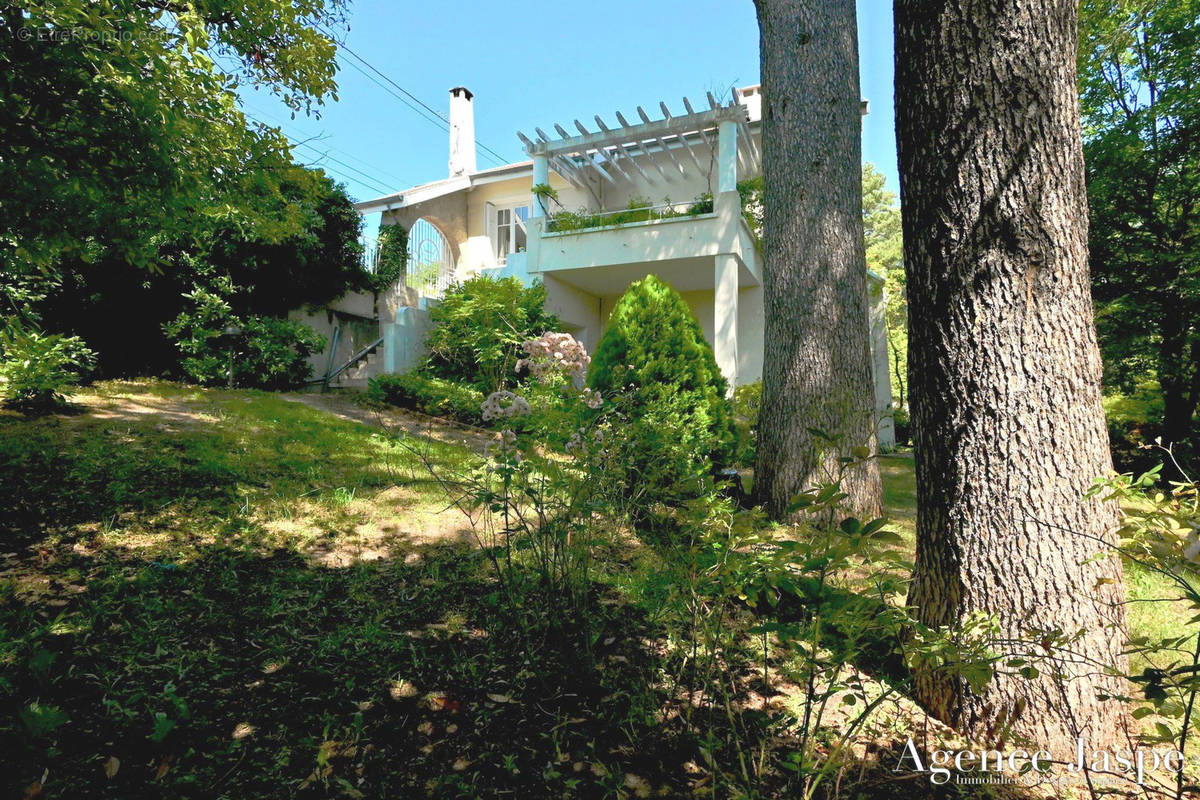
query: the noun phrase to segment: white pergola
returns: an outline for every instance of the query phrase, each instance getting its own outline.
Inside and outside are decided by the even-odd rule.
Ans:
[[[559,137],[555,138],[536,127],[537,139],[517,133],[533,161],[533,185],[547,185],[551,168],[573,185],[595,195],[594,184],[601,182],[616,183],[621,180],[652,185],[668,185],[688,177],[689,169],[705,175],[708,171],[695,150],[704,146],[717,155],[718,192],[736,190],[737,173],[752,174],[761,170],[761,152],[747,128],[749,117],[746,108],[733,99],[728,105],[721,105],[710,91],[707,95],[709,109],[697,112],[688,98],[682,98],[686,113],[674,117],[665,102],[659,102],[662,119],[652,119],[640,105],[637,109],[641,124],[631,124],[621,112],[616,112],[617,125],[611,127],[598,115],[594,116],[596,130],[589,130],[578,118],[573,122],[579,135],[572,135],[560,124],[553,126]],[[532,204],[534,216],[545,216],[546,210],[536,196]]]

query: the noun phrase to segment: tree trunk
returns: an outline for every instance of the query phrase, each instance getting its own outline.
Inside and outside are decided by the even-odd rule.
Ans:
[[[917,556],[909,599],[925,624],[955,626],[973,611],[996,616],[1003,639],[1043,640],[1042,631],[1085,632],[1067,654],[1059,650],[1034,680],[999,674],[977,695],[961,679],[919,672],[918,698],[934,716],[986,741],[1005,737],[994,730],[1002,712],[1015,719],[1010,734],[1062,755],[1080,733],[1097,747],[1113,743],[1122,719],[1119,703],[1097,701],[1097,692],[1117,692],[1120,683],[1099,674],[1104,667],[1124,667],[1125,614],[1121,564],[1114,558],[1084,562],[1115,542],[1115,505],[1081,497],[1094,479],[1112,471],[1100,395],[1101,366],[1092,315],[1087,258],[1087,214],[1075,68],[1077,11],[1075,0],[1008,0],[1004,2],[899,0],[895,4],[897,126],[909,308],[909,385],[917,469]],[[1005,644],[998,651],[1024,654],[1028,648]]]
[[[756,490],[771,516],[781,516],[795,493],[833,480],[839,471],[839,457],[859,446],[875,451],[877,424],[871,366],[861,181],[861,121],[855,4],[852,0],[756,0],[761,36],[762,79],[764,90],[763,157],[764,167],[765,323],[763,394],[758,434]],[[877,464],[868,460],[849,469],[842,480],[849,508],[863,518],[878,516],[882,489]],[[822,430],[831,440],[813,433]]]

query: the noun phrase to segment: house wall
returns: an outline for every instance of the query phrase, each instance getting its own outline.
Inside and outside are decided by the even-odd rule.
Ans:
[[[597,296],[584,292],[546,274],[547,308],[570,326],[570,332],[578,338],[590,352],[594,353],[620,295]],[[761,379],[763,354],[762,310],[762,287],[755,286],[739,290],[738,345],[738,366],[737,385],[754,382]],[[696,316],[705,339],[712,343],[715,314],[713,290],[682,292],[681,296]]]
[[[401,225],[407,232],[420,219],[424,218],[436,226],[449,245],[456,265],[461,262],[463,243],[467,240],[468,220],[468,198],[465,192],[456,192],[411,206],[384,212],[381,219],[381,225]],[[415,306],[419,303],[416,293],[401,286],[399,282],[379,297],[378,314],[381,327],[396,322],[401,309]]]
[[[489,273],[545,281],[548,309],[564,321],[591,352],[595,350],[610,312],[624,286],[600,296],[580,289],[554,277],[553,269],[680,258],[735,252],[757,280],[760,258],[739,224],[733,224],[722,215],[648,226],[640,230],[635,227],[588,234],[586,242],[566,234],[540,240],[545,253],[513,254],[506,265],[498,264],[489,234],[488,208],[531,204],[532,168],[510,175],[479,175],[471,188],[384,214],[384,223],[408,226],[423,217],[435,224],[450,243],[460,278],[470,277],[488,269]],[[639,154],[638,163],[650,179],[648,183],[632,165],[624,167],[636,179],[631,183],[612,164],[607,167],[617,180],[611,182],[595,176],[588,188],[575,187],[551,168],[548,180],[560,198],[551,210],[614,210],[627,207],[632,200],[686,204],[717,188],[717,157],[708,144],[690,144],[701,169],[683,147],[673,147],[672,154],[684,167],[684,175],[666,153]],[[762,372],[762,286],[743,286],[738,293],[737,383],[758,381]],[[714,290],[685,291],[684,298],[697,317],[706,338],[711,342],[714,334]],[[381,326],[397,323],[401,308],[413,305],[409,298],[385,296],[380,315]],[[716,131],[708,134],[715,147]]]
[[[500,207],[518,205],[531,205],[532,176],[528,173],[508,180],[491,182],[476,186],[464,193],[467,210],[467,222],[462,241],[462,256],[457,263],[460,269],[467,275],[474,275],[485,269],[500,267],[495,257],[493,245],[488,236],[487,203]],[[550,184],[558,193],[563,206],[567,208],[577,208],[593,202],[587,193],[573,186],[555,172],[550,174]]]
[[[330,365],[331,356],[334,368],[341,365],[362,348],[374,341],[380,334],[379,322],[374,318],[375,298],[373,294],[352,292],[333,302],[329,307],[320,309],[297,309],[290,312],[288,318],[309,326],[325,338],[325,348],[308,359],[313,378],[323,377]],[[334,350],[333,331],[338,325],[343,329]]]
[[[590,294],[550,276],[545,276],[544,283],[547,293],[546,309],[565,323],[569,332],[586,347],[589,353],[594,352],[599,342],[603,324],[607,317],[603,298]]]

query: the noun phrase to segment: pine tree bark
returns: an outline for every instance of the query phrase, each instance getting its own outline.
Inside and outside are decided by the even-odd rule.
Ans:
[[[839,473],[838,459],[858,446],[875,453],[876,431],[861,199],[861,120],[855,4],[852,0],[756,0],[760,31],[764,108],[763,115],[765,303],[763,392],[757,445],[756,490],[770,515],[780,517],[795,493],[832,481]],[[867,519],[878,515],[882,490],[877,463],[868,460],[849,469],[841,480],[850,510]],[[825,432],[831,440],[813,434],[814,429]]]
[[[909,386],[917,472],[917,556],[909,600],[925,624],[954,626],[974,611],[996,616],[1004,638],[1039,640],[1038,631],[1085,632],[1067,653],[1058,650],[1036,679],[997,676],[977,695],[964,682],[928,672],[919,674],[918,697],[933,715],[983,740],[994,739],[1001,714],[1016,715],[1008,741],[1023,737],[1060,755],[1080,734],[1097,747],[1120,740],[1122,714],[1117,702],[1100,702],[1096,693],[1117,691],[1120,683],[1101,674],[1104,667],[1124,667],[1125,614],[1121,564],[1116,558],[1086,561],[1115,542],[1116,510],[1113,504],[1082,497],[1094,479],[1112,471],[1099,389],[1101,370],[1089,290],[1086,199],[1076,82],[1076,0],[897,0],[895,7],[897,127],[909,309]]]

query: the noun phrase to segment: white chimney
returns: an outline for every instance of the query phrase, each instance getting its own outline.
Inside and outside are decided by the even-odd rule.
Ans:
[[[450,178],[476,172],[476,154],[473,109],[473,94],[463,86],[450,89],[449,136],[450,134],[449,167]]]

